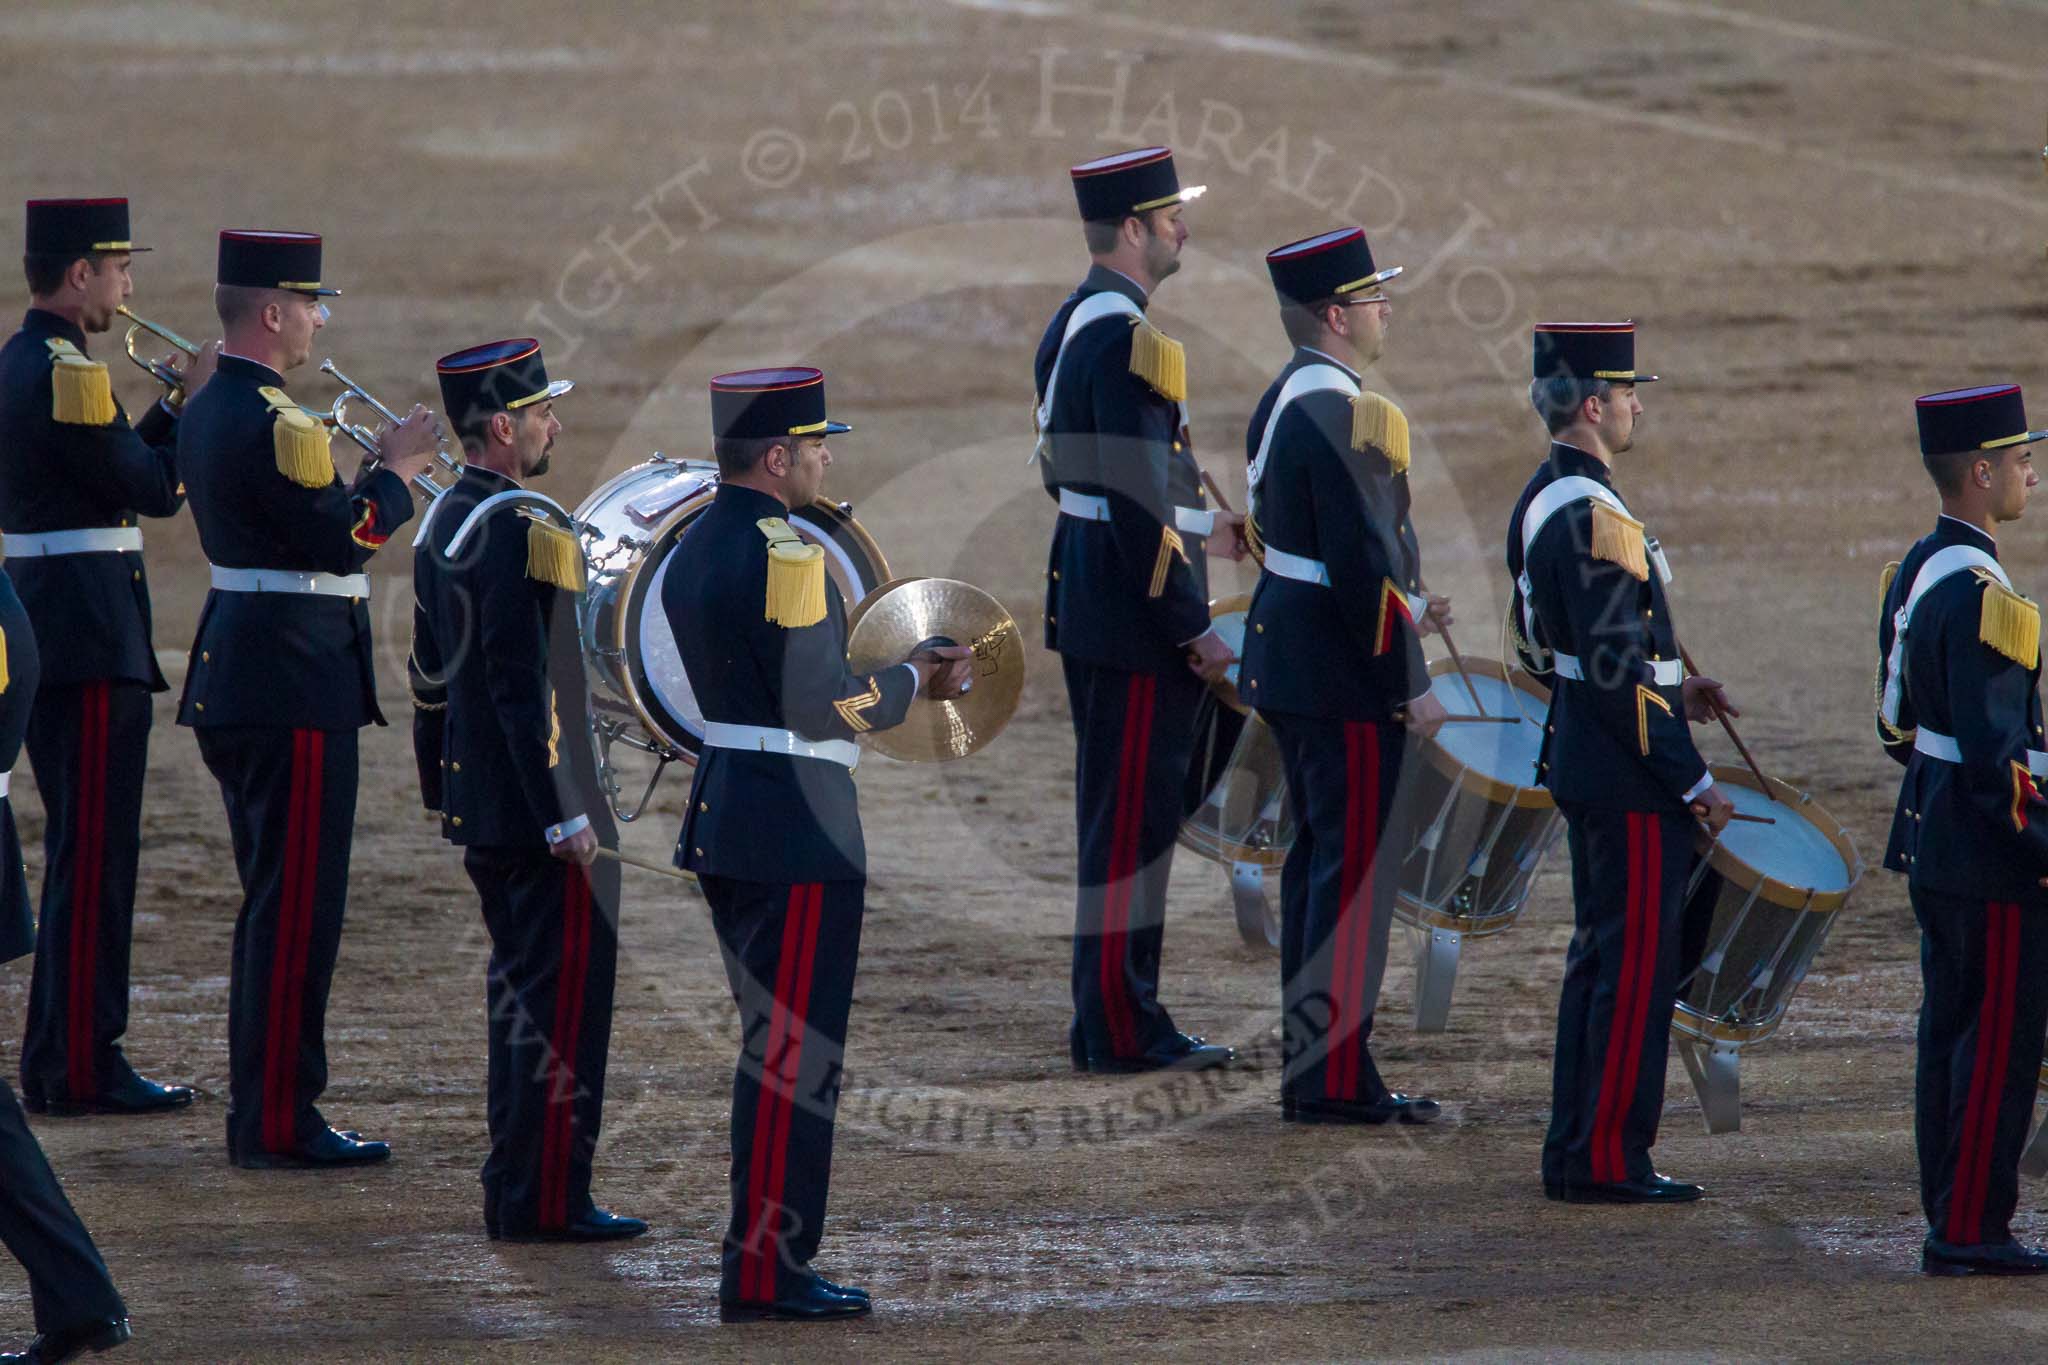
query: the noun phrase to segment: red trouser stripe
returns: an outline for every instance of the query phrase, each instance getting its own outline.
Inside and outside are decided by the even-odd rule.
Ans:
[[[562,946],[557,971],[554,1018],[547,1069],[548,1087],[544,1121],[538,1221],[543,1229],[560,1229],[568,1223],[567,1199],[572,1150],[577,1056],[588,960],[590,904],[590,886],[581,868],[571,865],[565,870],[562,909]]]
[[[1376,724],[1350,721],[1345,726],[1347,777],[1344,849],[1339,888],[1338,920],[1332,943],[1332,1043],[1325,1064],[1325,1093],[1335,1099],[1357,1099],[1367,1014],[1364,985],[1369,978],[1373,906],[1380,813],[1380,736]]]
[[[1146,674],[1133,674],[1129,683],[1110,859],[1099,945],[1098,975],[1113,1057],[1128,1058],[1137,1053],[1136,1033],[1126,971],[1129,906],[1135,889],[1146,800],[1146,783],[1156,678]]]
[[[87,1101],[97,1094],[96,1045],[94,1034],[97,954],[105,840],[105,814],[108,767],[109,682],[97,680],[81,689],[78,789],[72,855],[72,909],[69,950],[69,989],[67,995],[67,1086],[73,1099]]]
[[[264,1149],[283,1152],[296,1145],[299,1040],[303,1014],[303,994],[317,877],[325,734],[317,730],[295,729],[281,896],[276,919],[269,995],[263,1118]]]
[[[786,1044],[792,1022],[787,1004],[792,997],[812,884],[792,885],[784,914],[785,918],[758,1085],[757,1108],[752,1134],[747,1195],[746,1239],[743,1244],[740,1293],[743,1300],[770,1301],[775,1293],[774,1258],[769,1227],[767,1189],[771,1142],[784,1099],[777,1081],[781,1069],[779,1055]]]
[[[1636,990],[1629,1025],[1629,1038],[1616,1098],[1615,1120],[1611,1138],[1611,1159],[1616,1181],[1628,1178],[1622,1142],[1623,1121],[1632,1108],[1635,1099],[1654,988],[1660,944],[1662,908],[1662,822],[1656,815],[1643,814],[1643,874],[1639,896],[1640,942],[1635,976]]]
[[[1958,1163],[1950,1194],[1947,1240],[1956,1245],[1975,1245],[1982,1241],[1982,1213],[1988,1194],[1991,1149],[1995,1136],[2009,1051],[2018,955],[2018,905],[1991,901],[1986,907],[1984,985],[1975,1046],[1971,1088],[1958,1149]]]
[[[1620,1128],[1630,1103],[1620,1090],[1625,1054],[1630,1051],[1641,971],[1642,909],[1645,899],[1646,844],[1644,815],[1631,811],[1625,814],[1627,837],[1627,877],[1625,890],[1623,959],[1608,1032],[1607,1046],[1591,1141],[1590,1161],[1593,1181],[1603,1183],[1626,1179],[1621,1157]]]
[[[791,1022],[786,1060],[776,1069],[784,1094],[772,1139],[766,1208],[779,1212],[784,1200],[789,1143],[796,1095],[802,1072],[802,1058],[808,1031],[808,1005],[813,977],[821,916],[823,883],[808,884],[798,968],[793,981],[794,993],[790,1003]]]

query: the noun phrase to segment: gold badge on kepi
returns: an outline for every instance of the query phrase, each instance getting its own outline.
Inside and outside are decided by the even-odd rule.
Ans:
[[[964,581],[939,578],[903,578],[882,585],[856,605],[848,621],[848,660],[855,673],[877,672],[899,663],[921,645],[948,643],[969,646],[973,661],[970,691],[955,699],[941,702],[920,694],[900,726],[862,734],[861,743],[891,757],[911,761],[948,761],[979,752],[1003,730],[1016,711],[1022,692],[1025,659],[1023,643],[1014,619],[992,595]]]

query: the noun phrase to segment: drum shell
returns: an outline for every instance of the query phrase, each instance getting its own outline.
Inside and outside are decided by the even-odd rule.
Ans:
[[[1253,713],[1240,711],[1213,692],[1203,696],[1196,713],[1195,743],[1183,794],[1183,819],[1178,835],[1178,843],[1201,856],[1225,865],[1241,862],[1276,869],[1283,864],[1295,838],[1295,824],[1279,747],[1267,725]]]

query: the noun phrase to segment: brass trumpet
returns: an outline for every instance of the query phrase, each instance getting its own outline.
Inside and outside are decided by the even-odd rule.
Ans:
[[[322,421],[360,446],[370,457],[364,468],[374,468],[380,460],[377,434],[365,423],[350,422],[346,409],[351,402],[365,403],[394,428],[403,420],[360,384],[338,369],[331,358],[323,361],[319,371],[334,379],[343,389],[327,413],[315,413]],[[443,438],[434,452],[434,462],[452,477],[459,477],[463,468],[462,462],[450,453]],[[437,482],[430,472],[423,471],[411,481],[430,502],[447,491],[447,486]]]
[[[178,371],[158,360],[137,353],[137,334],[146,331],[190,357],[197,356],[198,346],[165,327],[135,314],[126,305],[116,307],[119,314],[129,319],[130,323],[125,339],[125,350],[130,361],[149,374],[170,392],[175,393],[183,388],[184,378]]]

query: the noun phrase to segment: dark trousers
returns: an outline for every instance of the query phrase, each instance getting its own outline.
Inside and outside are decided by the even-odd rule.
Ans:
[[[1647,1178],[1653,1173],[1650,1153],[1661,1115],[1680,946],[1679,933],[1685,887],[1692,867],[1694,822],[1688,815],[1605,810],[1560,802],[1567,825],[1573,875],[1575,922],[1559,1005],[1553,1081],[1553,1114],[1541,1157],[1546,1182],[1604,1183]]]
[[[87,1101],[119,1083],[127,1066],[117,1043],[127,1027],[130,951],[145,767],[152,711],[150,691],[140,682],[100,681],[39,691],[30,714],[25,742],[46,814],[45,859],[37,945],[21,1064],[22,1085],[32,1099]]]
[[[552,857],[542,848],[467,848],[464,865],[478,892],[493,947],[487,975],[489,1154],[481,1170],[487,1224],[515,1233],[559,1230],[589,1211],[592,1164],[599,1134],[613,1008],[620,878],[617,864],[603,860],[583,868]]]
[[[1062,657],[1077,745],[1076,790],[1078,877],[1071,985],[1074,1009],[1069,1041],[1076,1060],[1136,1058],[1173,1035],[1176,1029],[1158,994],[1168,877],[1182,815],[1183,791],[1203,684],[1191,671],[1131,672]]]
[[[12,1089],[0,1080],[0,1239],[28,1273],[36,1330],[45,1333],[78,1327],[97,1320],[126,1317],[126,1310],[92,1238],[67,1199],[45,1155],[28,1127],[26,1116]]]
[[[843,1073],[844,1047],[862,924],[864,880],[772,885],[704,875],[701,881],[742,1025],[742,1045],[735,1074],[731,1118],[731,1219],[723,1242],[721,1300],[766,1303],[791,1287],[818,1251],[826,1211],[836,1110]]]
[[[222,727],[195,730],[202,757],[220,785],[244,895],[235,927],[230,983],[230,1089],[226,1131],[230,1157],[291,1150],[318,1134],[326,1124],[315,1104],[327,1081],[324,1019],[343,921],[357,788],[358,732],[264,727]]]
[[[2042,906],[1945,895],[1915,887],[1909,893],[1922,933],[1923,1002],[1919,1023],[1916,1080],[1916,1131],[1923,1205],[1932,1240],[1954,1246],[2006,1243],[2018,1195],[2017,1166],[2033,1110],[2048,1014],[2048,926]]]
[[[1405,730],[1399,723],[1325,719],[1263,712],[1281,752],[1296,821],[1296,836],[1282,872],[1283,1093],[1305,1100],[1381,1101],[1388,1093],[1367,1048],[1384,973],[1399,869],[1407,850],[1396,792],[1404,758]]]

